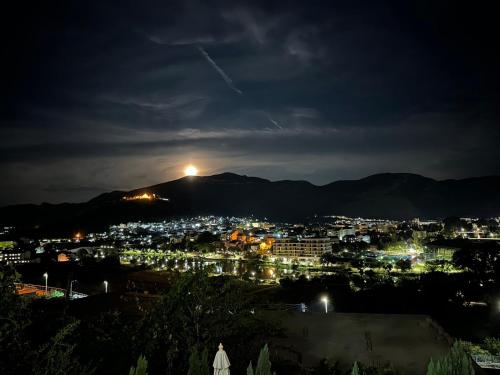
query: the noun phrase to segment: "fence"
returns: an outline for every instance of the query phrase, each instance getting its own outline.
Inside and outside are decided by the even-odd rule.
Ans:
[[[489,369],[500,369],[500,356],[491,355],[479,354],[472,354],[471,356],[477,364],[479,366],[482,368]]]
[[[22,283],[15,283],[16,293],[20,295],[41,297],[54,298],[66,297],[67,293],[66,289],[51,287],[47,287],[47,288],[43,285],[28,284]],[[75,299],[84,298],[88,296],[82,293],[76,292],[72,292],[68,299]]]

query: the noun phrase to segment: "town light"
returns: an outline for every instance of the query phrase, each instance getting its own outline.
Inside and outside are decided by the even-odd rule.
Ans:
[[[321,298],[321,300],[324,304],[325,310],[326,315],[328,312],[328,297],[325,296]]]

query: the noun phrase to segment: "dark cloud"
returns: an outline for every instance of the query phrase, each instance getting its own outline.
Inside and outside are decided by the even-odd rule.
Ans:
[[[455,1],[306,2],[300,1],[221,1],[119,2],[58,2],[9,5],[2,14],[2,96],[0,116],[0,202],[82,200],[106,190],[127,189],[179,177],[185,164],[196,163],[206,175],[228,170],[275,179],[307,179],[317,183],[387,171],[415,172],[438,178],[447,178],[500,173],[498,162],[498,57],[495,53],[495,13],[485,5],[472,5]]]

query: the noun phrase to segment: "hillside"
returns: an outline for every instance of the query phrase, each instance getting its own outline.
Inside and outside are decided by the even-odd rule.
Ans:
[[[117,191],[103,194],[83,203],[75,203],[7,206],[0,209],[0,224],[20,226],[26,229],[45,232],[62,233],[78,230],[98,230],[110,224],[136,220],[154,220],[177,216],[209,214],[264,217],[277,220],[298,220],[315,215],[341,215],[400,219],[417,217],[430,218],[457,216],[489,217],[500,215],[500,176],[493,176],[455,180],[438,181],[414,174],[389,173],[370,176],[359,180],[338,181],[322,186],[316,186],[306,181],[274,181],[228,173],[210,176],[188,177],[130,191]],[[141,197],[144,193],[152,199],[122,199],[126,197]]]

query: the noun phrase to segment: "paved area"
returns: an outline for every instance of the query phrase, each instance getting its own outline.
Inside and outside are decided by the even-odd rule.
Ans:
[[[292,313],[276,313],[276,318],[284,326],[287,338],[280,340],[280,344],[287,346],[302,354],[302,361],[305,366],[316,366],[322,358],[331,358],[339,361],[341,368],[347,369],[355,361],[359,361],[365,364],[383,364],[391,362],[398,371],[408,375],[425,374],[428,362],[431,357],[437,358],[447,353],[449,349],[447,338],[434,327],[428,317],[420,315],[355,314],[337,313],[322,314],[318,313]]]

